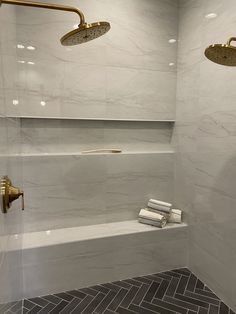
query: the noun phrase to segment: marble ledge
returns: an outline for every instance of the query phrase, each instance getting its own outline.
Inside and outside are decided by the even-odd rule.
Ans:
[[[17,235],[13,235],[8,237],[8,251],[15,251],[19,249],[19,242],[23,250],[26,249],[45,247],[62,244],[71,243],[89,240],[106,238],[110,237],[121,236],[132,234],[151,232],[155,232],[155,234],[161,232],[167,232],[171,230],[185,229],[189,226],[185,223],[179,224],[169,224],[163,229],[139,223],[137,220],[133,220],[129,221],[125,221],[94,225],[76,227],[59,229],[44,231],[26,233]]]
[[[45,157],[74,156],[74,157],[79,156],[98,156],[107,155],[111,156],[126,155],[142,155],[161,154],[173,154],[176,152],[173,150],[160,150],[156,151],[129,151],[118,153],[105,153],[107,152],[99,153],[89,153],[73,152],[59,153],[61,152],[55,153],[27,153],[7,154],[1,154],[0,157]]]
[[[119,119],[99,118],[86,118],[66,117],[57,117],[37,116],[6,116],[9,118],[29,119],[36,119],[55,120],[69,120],[88,121],[101,121],[120,122],[150,122],[165,123],[169,123],[173,124],[177,121],[174,119],[130,119]]]

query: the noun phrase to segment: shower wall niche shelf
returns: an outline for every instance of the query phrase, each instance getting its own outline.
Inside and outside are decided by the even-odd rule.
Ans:
[[[8,118],[30,119],[37,119],[56,120],[66,120],[85,121],[102,121],[121,122],[149,122],[168,123],[174,123],[177,121],[174,119],[131,119],[117,119],[99,118],[84,118],[66,117],[53,117],[35,116],[8,116]]]
[[[125,152],[113,154],[111,153],[91,153],[87,154],[79,152],[59,153],[32,153],[34,154],[26,153],[16,154],[6,155],[9,157],[65,157],[69,156],[74,157],[78,157],[83,156],[81,157],[92,156],[101,156],[106,155],[110,156],[127,155],[144,155],[159,154],[164,155],[162,154],[170,155],[168,154],[173,154],[175,153],[174,150],[164,151],[148,151],[144,152],[140,151],[141,152],[135,151]]]
[[[21,123],[22,152],[31,155],[57,154],[78,154],[83,151],[100,149],[101,148],[119,148],[124,154],[153,153],[159,153],[173,150],[171,143],[174,123],[167,121],[162,121],[159,123],[156,121],[142,121],[134,120],[130,121],[120,120],[88,120],[66,119],[46,119],[42,118],[38,119],[22,118]]]

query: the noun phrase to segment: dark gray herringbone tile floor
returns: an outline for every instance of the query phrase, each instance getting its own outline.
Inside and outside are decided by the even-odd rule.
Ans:
[[[187,269],[186,268],[176,270],[110,283],[93,286],[93,287],[70,291],[47,296],[29,299],[23,301],[23,313],[32,314],[38,313],[43,314],[49,313],[54,314],[60,313],[63,314],[126,314],[153,314],[155,313],[168,314],[178,313],[183,314],[217,314],[235,314],[209,289]],[[13,313],[21,313],[21,302],[17,302],[0,306],[0,313],[12,314]]]

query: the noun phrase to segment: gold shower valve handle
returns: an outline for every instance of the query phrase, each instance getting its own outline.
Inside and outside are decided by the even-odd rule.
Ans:
[[[22,191],[18,188],[13,186],[10,179],[6,176],[2,177],[0,182],[1,186],[1,209],[3,213],[7,213],[11,206],[12,201],[13,202],[20,197],[22,197],[22,210],[24,210],[24,192]]]

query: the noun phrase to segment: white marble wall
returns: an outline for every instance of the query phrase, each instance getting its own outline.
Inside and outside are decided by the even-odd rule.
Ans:
[[[3,117],[1,125],[2,133],[17,143],[18,120],[5,119],[5,116],[28,116],[127,119],[174,119],[176,68],[168,64],[176,62],[176,44],[169,44],[168,39],[177,37],[177,1],[167,0],[96,0],[88,1],[82,0],[69,2],[84,9],[89,21],[103,19],[111,22],[113,28],[106,36],[82,46],[67,49],[59,45],[59,37],[77,21],[76,16],[65,13],[42,11],[26,8],[15,8],[11,11],[3,5],[0,10],[1,17],[0,22],[4,24],[4,32],[0,32],[1,65],[0,90],[0,112]],[[236,163],[235,154],[235,90],[236,69],[215,65],[204,58],[204,49],[211,43],[226,41],[236,31],[235,0],[180,0],[180,10],[177,103],[177,123],[173,142],[177,148],[175,182],[175,203],[187,212],[191,227],[189,264],[191,269],[224,300],[235,309],[236,281],[235,269],[236,255],[235,244],[236,201],[234,188]],[[173,154],[134,154],[135,150],[145,149],[124,126],[111,137],[113,129],[106,133],[104,126],[101,133],[101,122],[94,123],[85,141],[82,131],[73,138],[66,122],[55,131],[48,125],[59,121],[50,122],[39,132],[39,121],[35,129],[30,129],[30,120],[23,124],[23,148],[28,154],[49,152],[53,153],[77,151],[83,148],[87,140],[92,147],[106,138],[108,144],[114,143],[118,145],[126,139],[126,151],[132,146],[132,153],[114,156],[24,156],[26,202],[30,208],[24,213],[26,230],[31,231],[115,221],[133,219],[149,197],[159,197],[165,200],[173,200]],[[147,148],[163,149],[162,145],[168,138],[168,131],[158,132],[156,144],[151,145],[146,141],[155,138],[156,128],[150,131],[150,126],[138,133]],[[14,177],[19,159],[1,158],[1,173],[6,172]],[[19,224],[13,222],[13,211],[7,218],[7,233],[14,233]],[[36,46],[36,51],[15,49],[17,43]],[[18,150],[0,138],[3,156],[7,146],[15,154]],[[7,267],[7,258],[2,245],[1,260]],[[206,19],[205,15],[213,12],[219,15],[214,19]],[[71,144],[61,147],[60,137]],[[30,281],[36,269],[33,265],[29,277]],[[51,151],[50,139],[56,144]],[[19,105],[13,105],[13,99],[19,100]],[[1,229],[5,234],[3,220],[1,219]],[[5,275],[5,283],[13,282]],[[46,106],[39,105],[42,100],[46,102]],[[1,267],[0,272],[6,274],[5,269]],[[12,287],[17,287],[16,278]],[[141,252],[146,250],[146,242]]]
[[[12,23],[15,32],[7,31],[2,40],[2,71],[3,83],[0,87],[4,94],[6,106],[5,111],[7,116],[29,116],[83,118],[163,120],[173,120],[175,115],[176,69],[176,60],[177,44],[167,42],[177,36],[178,6],[175,0],[141,0],[89,1],[82,0],[68,3],[80,7],[86,15],[89,21],[106,20],[111,23],[112,29],[106,36],[81,46],[65,48],[61,46],[59,40],[62,34],[71,29],[78,19],[74,13],[41,10],[17,7],[12,8],[12,19],[7,19],[4,14],[10,9],[4,4],[1,8],[4,22]],[[146,202],[149,195],[155,196],[168,200],[172,199],[173,157],[170,146],[173,124],[167,123],[89,121],[21,119],[22,146],[24,169],[24,187],[26,195],[25,230],[35,231],[68,226],[131,219],[135,218],[138,211]],[[82,150],[99,148],[114,147],[121,148],[126,154],[119,156],[75,156]],[[27,46],[34,46],[36,50],[28,50]],[[15,225],[10,223],[9,227],[13,232]],[[24,45],[24,49],[17,48],[17,44]],[[45,153],[51,153],[51,156],[41,156]],[[45,106],[41,106],[40,101],[46,102]],[[19,104],[13,104],[13,100],[17,100]]]
[[[6,118],[7,107],[5,83],[5,74],[3,70],[4,56],[4,42],[9,39],[8,34],[14,35],[15,31],[15,26],[9,21],[14,19],[14,13],[12,10],[8,10],[3,13],[0,8],[0,90],[1,88],[0,95],[0,176],[8,175],[16,186],[22,186],[22,173],[21,158],[9,158],[10,153],[20,153],[20,123],[19,119]],[[11,228],[11,233],[15,234],[22,232],[21,207],[21,203],[18,202],[12,206],[11,214],[5,215],[0,211],[0,276],[1,280],[0,287],[0,304],[12,300],[21,299],[23,295],[22,274],[21,245],[21,241],[18,242],[17,247],[18,251],[15,255],[14,261],[11,259],[8,252],[9,244],[9,234]],[[14,229],[9,226],[14,224]],[[12,67],[14,68],[14,63]]]
[[[178,151],[176,163],[175,199],[178,205],[188,212],[190,224],[190,268],[236,311],[236,285],[235,264],[236,260],[235,237],[236,207],[235,187],[236,183],[236,139],[235,134],[236,126],[235,91],[236,69],[217,65],[207,60],[204,56],[204,51],[207,46],[214,43],[225,43],[228,38],[235,35],[236,27],[236,2],[231,0],[197,0],[193,1],[181,0],[180,13],[179,38],[177,105],[177,120],[174,139]],[[217,17],[213,19],[206,19],[205,16],[210,13],[216,13]]]
[[[9,256],[8,250],[9,244],[9,234],[17,234],[22,232],[22,223],[21,202],[16,200],[16,203],[12,205],[11,210],[8,214],[3,214],[0,209],[0,275],[1,279],[0,290],[0,304],[3,303],[22,298],[23,294],[22,267],[21,241],[17,242],[18,251],[15,255],[15,259],[13,261]],[[2,115],[0,119],[0,177],[8,175],[16,186],[22,187],[22,165],[20,157],[8,158],[12,151],[19,153],[19,135],[20,125],[18,119],[8,119]],[[0,101],[0,108],[5,104]]]
[[[4,94],[6,105],[5,111],[7,116],[50,117],[96,119],[112,119],[173,120],[175,116],[176,66],[177,43],[169,43],[169,39],[177,39],[178,7],[176,0],[121,0],[110,1],[106,0],[78,1],[72,0],[68,4],[78,6],[83,10],[89,22],[99,20],[108,20],[111,24],[111,30],[106,36],[81,46],[65,48],[61,46],[59,40],[62,34],[71,29],[78,19],[74,13],[41,10],[17,7],[12,7],[13,17],[10,21],[17,32],[7,32],[2,51],[2,73],[4,84],[0,87]],[[21,128],[24,175],[24,188],[26,196],[26,210],[24,214],[25,230],[35,231],[61,227],[133,219],[150,195],[171,201],[173,194],[173,156],[170,145],[173,123],[136,122],[82,121],[39,119],[21,119]],[[121,148],[125,154],[117,156],[79,156],[78,151],[98,148],[113,147]],[[3,15],[8,11],[7,5],[2,5],[1,10]],[[18,49],[17,44],[24,45],[25,49]],[[28,50],[27,46],[34,46],[36,50]],[[14,230],[15,226],[10,224],[10,230]],[[45,106],[41,106],[40,101],[46,102]],[[17,100],[19,104],[13,104],[13,100]],[[51,156],[41,156],[46,153]]]
[[[26,210],[24,214],[24,231],[35,231],[116,221],[135,219],[141,207],[145,206],[149,197],[158,197],[167,201],[173,198],[173,165],[174,156],[171,142],[173,126],[173,122],[161,122],[91,121],[52,119],[21,119],[21,141],[22,145]],[[105,148],[121,148],[122,154],[116,155],[81,155],[82,150]]]
[[[24,231],[36,231],[109,222],[131,220],[136,218],[140,209],[147,204],[148,198],[157,198],[171,201],[173,196],[173,164],[174,154],[164,153],[157,154],[147,153],[132,153],[116,155],[87,155],[35,156],[23,157],[24,175],[24,185],[26,208],[24,215]]]
[[[171,141],[174,122],[151,122],[103,121],[92,121],[49,119],[21,119],[21,132],[22,154],[29,154],[58,153],[71,153],[80,152],[93,149],[106,148],[118,148],[125,152],[150,152],[171,151]]]
[[[6,133],[9,141],[2,145],[8,147],[7,159],[3,159],[4,170],[13,180],[15,184],[21,186],[21,162],[18,144],[22,134],[23,162],[24,171],[23,175],[26,209],[25,213],[20,213],[16,203],[13,209],[5,218],[3,235],[20,233],[21,221],[24,217],[24,231],[37,231],[85,225],[90,225],[135,219],[141,207],[145,206],[149,198],[158,198],[168,201],[173,201],[173,168],[174,154],[170,150],[170,141],[172,133],[172,124],[163,123],[129,122],[118,122],[51,120],[21,120],[21,133],[19,127],[19,120],[6,118],[10,116],[115,119],[170,120],[175,118],[176,71],[176,55],[177,43],[169,44],[168,40],[177,37],[178,6],[176,0],[98,0],[81,0],[68,3],[82,8],[88,18],[88,22],[99,20],[109,20],[112,26],[111,31],[105,36],[95,41],[79,47],[65,48],[60,45],[59,38],[78,21],[75,15],[68,13],[2,6],[0,11],[4,32],[0,32],[1,58],[0,101],[3,120],[7,125]],[[101,263],[105,255],[129,264],[129,268],[116,265],[114,278],[120,279],[131,273],[140,275],[140,267],[148,262],[149,268],[143,269],[143,273],[161,270],[174,267],[185,266],[186,256],[186,231],[180,237],[174,233],[171,239],[167,239],[162,235],[163,242],[159,245],[155,241],[148,245],[151,239],[142,238],[137,246],[133,249],[133,239],[127,238],[126,246],[119,251],[106,252],[108,243],[105,250],[99,249],[103,254],[97,262],[89,252],[86,264]],[[1,301],[21,298],[21,282],[20,251],[17,251],[17,259],[11,259],[10,253],[4,254],[0,290]],[[103,145],[121,146],[125,153],[120,155],[107,155],[83,156],[76,153],[82,149],[99,148]],[[33,265],[29,265],[25,279],[27,283],[35,273],[40,275],[43,283],[50,269],[46,262],[38,273]],[[141,255],[144,260],[133,269],[134,260],[138,260]],[[65,260],[59,260],[56,265],[65,268]],[[174,247],[175,258],[167,263],[167,258],[173,254]],[[29,51],[26,47],[32,45],[37,49]],[[18,49],[17,44],[24,45],[26,49]],[[125,256],[126,251],[130,249],[131,255]],[[109,245],[115,248],[116,240]],[[90,250],[97,254],[92,245]],[[45,106],[41,106],[41,101],[45,101]],[[108,266],[113,274],[112,265]],[[49,157],[43,153],[52,153]],[[103,280],[97,277],[98,283]],[[159,256],[160,250],[164,255]]]
[[[162,229],[140,224],[136,221],[106,224],[87,227],[82,227],[58,230],[52,231],[50,235],[44,235],[45,232],[34,233],[32,237],[30,233],[24,235],[24,242],[33,245],[24,249],[23,270],[24,268],[24,283],[25,297],[32,297],[76,289],[113,281],[154,273],[186,266],[187,260],[187,241],[188,229],[186,225],[178,226],[172,226]],[[17,251],[12,251],[9,255],[13,258]],[[60,237],[64,238],[62,242],[58,241]],[[69,242],[68,240],[74,237],[74,241]]]
[[[176,43],[170,44],[168,40],[177,37],[178,9],[178,3],[174,0],[94,0],[90,1],[82,0],[71,0],[68,4],[81,7],[90,23],[99,20],[108,20],[111,24],[111,29],[109,33],[98,39],[80,46],[66,48],[60,45],[60,37],[66,32],[72,29],[74,24],[79,22],[76,14],[70,13],[17,7],[13,8],[16,14],[11,21],[17,30],[15,34],[8,32],[4,39],[3,57],[3,64],[4,86],[0,86],[1,92],[4,90],[7,104],[6,113],[11,116],[26,116],[103,118],[122,119],[126,118],[137,119],[173,119],[175,115],[176,69]],[[1,8],[2,16],[8,9],[4,4]],[[24,45],[25,49],[16,49],[17,44]],[[19,105],[13,105],[13,99],[19,99]],[[36,47],[34,51],[26,49],[29,45]],[[45,101],[47,105],[41,106],[40,101]],[[57,3],[65,3],[61,0]]]

